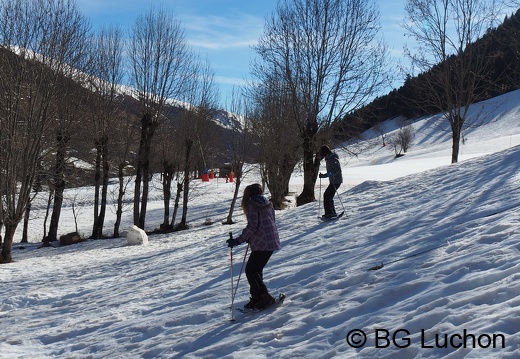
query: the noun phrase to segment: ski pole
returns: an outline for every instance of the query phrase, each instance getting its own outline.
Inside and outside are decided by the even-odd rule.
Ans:
[[[249,243],[248,242],[242,263],[241,269],[238,277],[237,282],[233,296],[233,302],[236,295],[236,294],[238,287],[240,281],[241,275],[242,274],[245,262],[249,247]]]
[[[319,179],[319,196],[318,213],[318,217],[320,217],[321,203],[321,195],[322,185],[321,176]]]
[[[231,285],[231,317],[230,321],[235,321],[234,316],[234,294],[233,296],[234,290],[233,270],[233,249],[231,246],[230,251],[230,265]],[[230,239],[232,239],[232,232],[229,232]]]
[[[341,196],[339,195],[337,187],[336,188],[335,184],[333,184],[334,187],[338,198],[339,198],[340,203],[343,209],[343,211],[345,211],[345,207],[341,199]]]

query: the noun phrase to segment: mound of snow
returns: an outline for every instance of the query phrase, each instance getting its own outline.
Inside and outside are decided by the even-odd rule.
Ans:
[[[126,237],[127,237],[127,245],[147,245],[148,243],[148,237],[144,230],[134,225],[132,227],[128,229]]]

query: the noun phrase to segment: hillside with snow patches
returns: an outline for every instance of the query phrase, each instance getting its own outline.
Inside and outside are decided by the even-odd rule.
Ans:
[[[206,183],[194,180],[188,216],[192,228],[181,232],[150,236],[149,245],[127,247],[125,238],[87,241],[73,246],[40,248],[43,228],[43,210],[33,214],[29,244],[16,244],[13,249],[14,263],[0,266],[2,280],[0,358],[405,358],[520,358],[520,90],[473,106],[471,117],[475,125],[465,131],[459,164],[451,164],[451,136],[437,116],[415,120],[416,141],[405,156],[396,159],[377,133],[368,132],[363,144],[367,149],[355,158],[339,149],[345,180],[336,199],[337,208],[345,207],[346,215],[337,221],[323,222],[319,219],[321,201],[276,213],[283,248],[272,256],[263,275],[272,294],[287,293],[285,303],[252,316],[236,312],[231,323],[230,251],[225,244],[229,231],[239,235],[246,218],[237,210],[234,225],[223,226],[235,184],[217,180]],[[89,236],[92,211],[88,201],[92,188],[71,189],[67,196],[82,204],[77,219],[83,236]],[[155,229],[163,221],[159,188],[148,208],[147,229]],[[59,234],[75,230],[70,201],[66,201]],[[242,306],[248,299],[248,284],[242,275],[234,304]],[[234,279],[236,284],[246,246],[234,250]],[[296,194],[301,189],[302,178],[296,172],[290,187]],[[395,131],[397,119],[385,122],[385,131]],[[131,211],[127,210],[122,228],[131,226]],[[244,179],[245,184],[259,181],[254,172]],[[326,184],[316,183],[317,199]]]

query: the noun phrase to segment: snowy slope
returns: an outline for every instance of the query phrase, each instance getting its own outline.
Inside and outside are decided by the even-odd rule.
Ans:
[[[230,253],[225,244],[229,230],[237,234],[245,226],[245,217],[236,212],[237,225],[224,226],[219,223],[225,218],[234,184],[221,182],[197,183],[189,214],[192,227],[189,231],[152,236],[148,246],[126,246],[126,239],[90,241],[67,247],[38,249],[42,216],[33,219],[33,244],[14,246],[14,263],[0,266],[3,294],[0,298],[0,358],[19,358],[516,358],[520,357],[520,120],[520,91],[475,106],[475,113],[488,113],[485,125],[467,130],[460,163],[450,165],[451,139],[428,119],[416,120],[417,142],[404,157],[397,159],[374,138],[372,148],[354,159],[341,152],[346,182],[340,189],[336,207],[346,206],[346,216],[337,221],[324,223],[318,219],[318,203],[276,212],[283,248],[274,254],[265,271],[265,279],[273,294],[282,291],[288,296],[283,306],[249,317],[236,312],[236,322],[230,322]],[[161,223],[161,201],[150,203],[147,224],[152,229]],[[248,285],[242,276],[236,300],[238,306],[248,300]],[[91,211],[86,205],[79,221],[83,233],[88,235]],[[235,282],[245,250],[243,245],[234,251]],[[63,213],[70,216],[70,228],[60,228],[60,234],[75,229],[69,207]],[[302,181],[296,174],[292,184],[296,192]],[[252,174],[244,182],[257,181]],[[204,225],[210,217],[216,224]]]

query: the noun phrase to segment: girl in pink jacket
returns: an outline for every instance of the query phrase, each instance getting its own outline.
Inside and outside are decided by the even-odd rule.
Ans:
[[[241,204],[241,206],[247,218],[247,225],[239,236],[228,240],[228,246],[232,247],[245,242],[249,243],[251,247],[251,252],[245,270],[250,287],[250,302],[243,306],[247,309],[262,309],[274,303],[275,299],[270,295],[266,286],[263,280],[263,270],[274,251],[280,249],[281,245],[275,220],[275,212],[271,202],[263,196],[263,187],[259,184],[252,184],[245,188]]]

